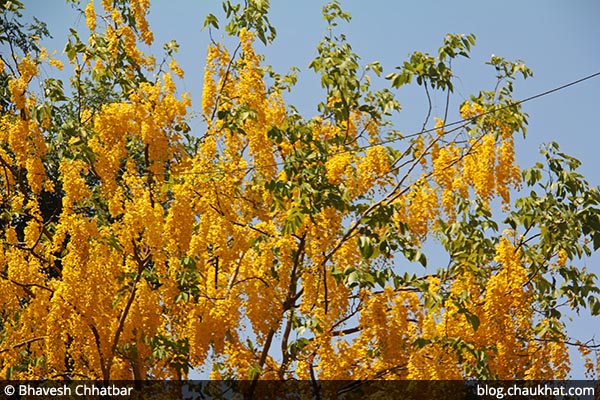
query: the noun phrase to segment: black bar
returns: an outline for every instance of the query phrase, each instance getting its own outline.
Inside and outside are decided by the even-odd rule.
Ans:
[[[67,399],[74,398],[97,399],[205,399],[209,400],[258,399],[274,400],[315,399],[404,399],[408,400],[437,399],[473,400],[478,399],[526,399],[595,400],[600,399],[600,381],[478,381],[474,380],[456,381],[301,381],[294,380],[278,381],[258,381],[254,387],[252,381],[191,381],[0,381],[0,399]]]

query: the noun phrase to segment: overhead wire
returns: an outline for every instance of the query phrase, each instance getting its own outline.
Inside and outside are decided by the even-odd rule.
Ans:
[[[445,130],[452,127],[458,127],[451,130],[459,129],[465,124],[469,123],[483,116],[493,114],[498,112],[548,95],[565,89],[596,77],[600,75],[600,71],[597,72],[548,90],[536,94],[481,113],[475,116],[447,123],[433,128],[423,129],[413,133],[353,148],[349,148],[329,153],[328,156],[331,156],[348,153],[357,153],[368,149],[372,147],[384,145],[408,139],[438,130]],[[189,175],[196,175],[219,174],[238,172],[266,168],[278,167],[291,163],[286,160],[270,164],[258,165],[255,164],[247,167],[234,168],[225,170],[197,171],[184,171],[169,174],[174,176]]]

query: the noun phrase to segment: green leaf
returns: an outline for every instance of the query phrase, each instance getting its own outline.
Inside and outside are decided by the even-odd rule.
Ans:
[[[413,346],[420,349],[433,342],[432,341],[431,339],[418,338],[413,342]]]
[[[427,265],[427,259],[425,254],[419,251],[417,251],[416,259],[420,262],[423,267],[426,267]]]
[[[358,241],[359,249],[361,254],[364,259],[368,259],[372,257],[374,253],[375,250],[372,242],[370,238],[366,236],[359,236]]]
[[[180,302],[180,301],[186,303],[189,301],[189,293],[185,292],[179,292],[174,298],[174,303],[176,304]]]
[[[288,213],[282,229],[282,233],[287,234],[294,233],[301,226],[304,219],[304,215],[300,207],[293,207]]]
[[[600,315],[600,300],[597,299],[599,298],[593,298],[593,301],[590,301],[590,310],[591,314],[596,316],[599,315]]]
[[[204,29],[211,26],[215,28],[215,29],[219,29],[218,20],[216,16],[215,16],[211,13],[209,13],[206,17],[204,21],[203,28]]]
[[[466,320],[470,323],[475,331],[477,331],[480,325],[480,319],[475,315],[471,313],[467,313],[465,316]]]

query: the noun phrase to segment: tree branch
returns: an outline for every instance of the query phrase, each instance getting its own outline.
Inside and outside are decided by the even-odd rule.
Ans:
[[[38,336],[40,337],[35,337],[21,342],[4,349],[0,349],[0,354],[22,347],[29,344],[38,341],[43,340],[47,337],[45,336]]]

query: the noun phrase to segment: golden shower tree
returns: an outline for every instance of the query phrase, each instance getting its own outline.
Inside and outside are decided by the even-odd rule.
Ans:
[[[494,90],[483,90],[459,106],[460,122],[449,123],[451,112],[424,120],[422,133],[403,136],[391,121],[401,107],[394,95],[401,86],[416,83],[426,91],[453,94],[452,59],[468,57],[475,36],[447,35],[437,55],[417,52],[382,80],[389,88],[374,90],[369,84],[383,73],[379,63],[362,65],[338,26],[351,18],[335,0],[322,9],[328,29],[309,68],[320,76],[325,95],[315,116],[303,117],[284,101],[284,91],[293,89],[295,74],[275,74],[255,51],[255,40],[269,44],[276,35],[267,18],[268,0],[224,1],[227,34],[236,39],[233,48],[214,42],[208,47],[201,107],[193,109],[189,96],[175,88],[183,73],[175,60],[176,42],[167,43],[158,57],[143,52],[154,40],[146,19],[150,0],[106,0],[81,4],[89,32],[72,31],[65,48],[71,84],[47,75],[64,66],[39,44],[47,29],[40,22],[24,25],[19,1],[2,1],[0,159],[0,377],[11,379],[141,379],[186,377],[192,369],[210,371],[211,378],[260,379],[554,379],[569,376],[568,345],[580,346],[593,375],[595,343],[568,339],[563,310],[589,308],[594,315],[600,313],[596,276],[577,265],[578,259],[600,247],[600,194],[575,171],[580,162],[560,152],[556,143],[544,148],[546,162],[521,172],[515,162],[513,135],[525,133],[527,119],[511,92],[517,76],[530,77],[531,71],[522,63],[494,57],[487,63],[499,81]],[[436,243],[448,256],[444,265],[428,265],[422,246],[425,240]],[[209,14],[204,27],[219,30],[220,20]],[[190,131],[191,118],[202,118],[201,131]]]

